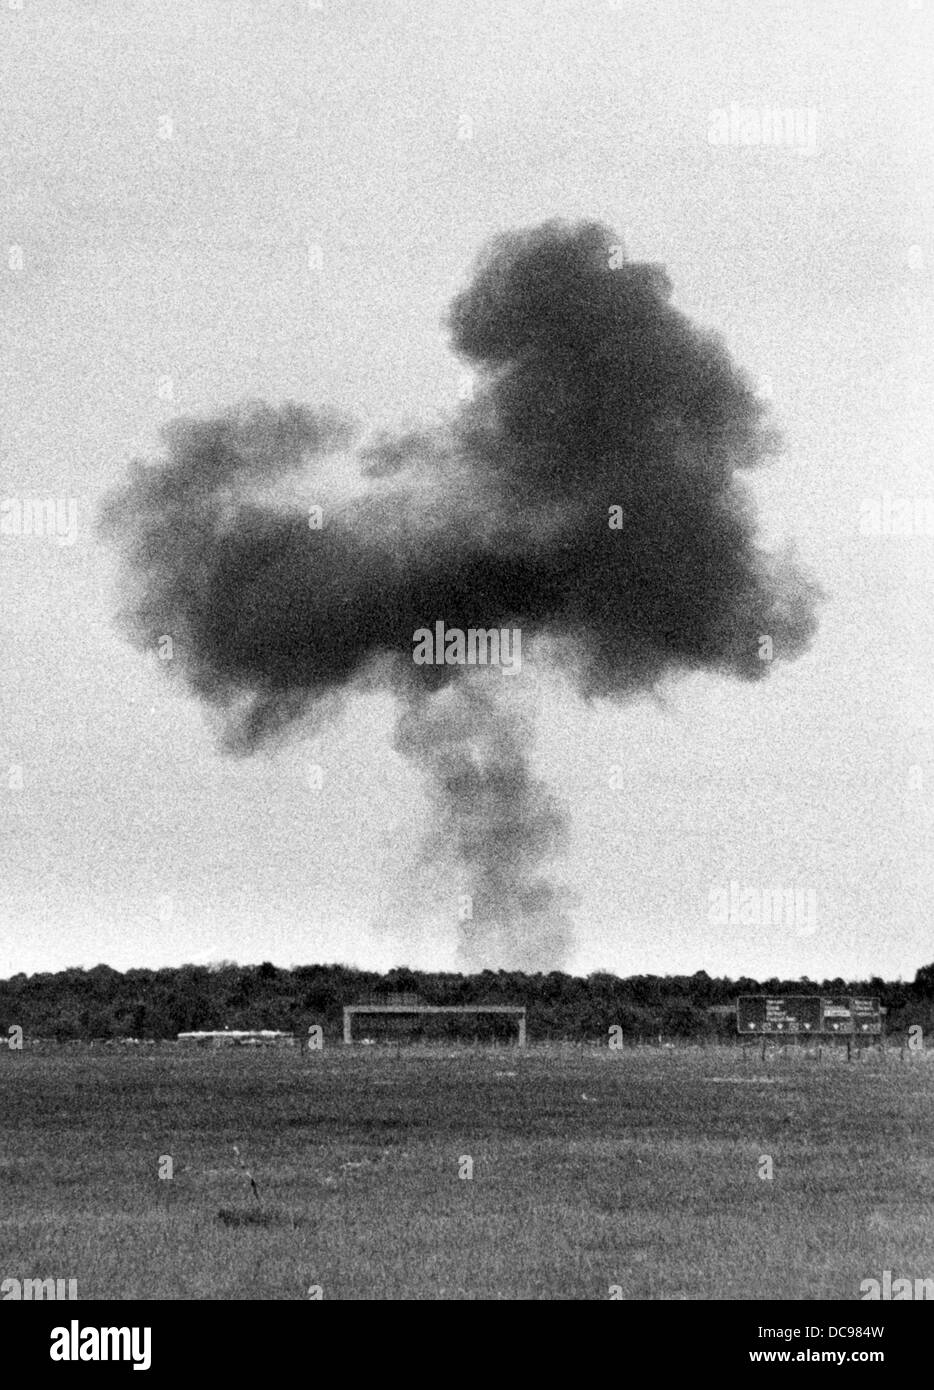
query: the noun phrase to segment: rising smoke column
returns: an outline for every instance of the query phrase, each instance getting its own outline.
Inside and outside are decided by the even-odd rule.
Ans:
[[[620,261],[618,238],[598,224],[548,224],[495,239],[448,313],[453,346],[477,373],[476,395],[442,431],[380,439],[357,452],[361,489],[350,497],[329,497],[319,461],[353,446],[354,428],[331,411],[247,406],[208,420],[179,420],[166,432],[166,459],[136,470],[103,507],[102,530],[124,556],[129,594],[122,621],[132,641],[152,649],[168,634],[184,681],[222,717],[226,747],[245,754],[310,718],[324,719],[365,683],[386,683],[402,702],[398,742],[431,775],[448,848],[463,864],[477,907],[464,946],[474,963],[558,964],[567,939],[567,920],[543,869],[560,842],[560,814],[528,768],[528,726],[506,708],[509,680],[499,695],[469,667],[413,664],[413,634],[441,619],[448,628],[520,628],[525,650],[540,636],[582,696],[621,700],[681,672],[704,669],[754,681],[765,674],[764,637],[774,658],[795,658],[813,636],[818,589],[790,560],[761,550],[743,474],[764,462],[778,447],[762,405],[718,338],[697,328],[670,303],[671,284],[659,269]],[[298,491],[323,507],[323,527],[313,530]]]
[[[567,958],[573,941],[567,892],[552,880],[548,862],[567,842],[567,814],[542,778],[531,769],[529,755],[532,736],[529,714],[511,692],[503,693],[500,673],[471,671],[469,678],[453,683],[432,698],[411,698],[397,725],[395,746],[425,772],[436,827],[426,843],[427,853],[441,861],[452,858],[463,870],[458,914],[461,925],[460,955],[467,966],[548,971]]]

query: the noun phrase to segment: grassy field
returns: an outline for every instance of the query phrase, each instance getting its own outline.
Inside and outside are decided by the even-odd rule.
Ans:
[[[325,1299],[606,1299],[613,1284],[631,1299],[856,1299],[865,1278],[934,1276],[934,1053],[843,1059],[743,1055],[738,1048],[611,1050],[555,1046],[518,1050],[344,1048],[322,1050],[187,1052],[170,1047],[0,1052],[0,1277],[76,1277],[80,1298],[303,1299],[318,1285]],[[260,1190],[258,1203],[232,1149],[236,1143]],[[162,1156],[171,1156],[174,1175],[159,1179]]]

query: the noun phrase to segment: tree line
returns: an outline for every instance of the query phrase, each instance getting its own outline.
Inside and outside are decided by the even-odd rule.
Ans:
[[[702,1039],[735,1034],[735,1019],[724,1009],[741,994],[875,995],[887,1010],[886,1032],[900,1032],[915,1024],[934,1030],[934,964],[921,968],[912,982],[832,979],[820,981],[711,977],[703,970],[689,976],[636,975],[625,979],[604,971],[582,977],[556,972],[533,974],[499,970],[470,974],[422,972],[401,968],[382,974],[339,965],[313,965],[279,968],[270,963],[247,966],[226,962],[216,965],[118,971],[108,966],[15,976],[0,983],[0,1036],[17,1026],[25,1037],[67,1040],[120,1039],[171,1039],[182,1031],[225,1029],[279,1029],[302,1034],[319,1024],[330,1041],[342,1037],[342,1006],[353,1002],[375,1003],[397,994],[417,994],[424,1004],[524,1004],[530,1039],[604,1039],[614,1025],[634,1041],[659,1038]],[[422,1036],[449,1029],[450,1021],[442,1018],[379,1020],[379,1035]],[[470,1035],[507,1036],[515,1024],[494,1016],[468,1022]],[[376,1030],[376,1022],[359,1023],[355,1031],[360,1036]]]

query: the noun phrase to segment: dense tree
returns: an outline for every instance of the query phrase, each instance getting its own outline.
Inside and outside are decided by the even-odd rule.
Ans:
[[[713,979],[701,970],[691,976],[622,978],[603,970],[582,979],[555,971],[541,974],[487,970],[475,975],[415,971],[401,966],[385,975],[338,965],[307,965],[284,970],[266,962],[257,967],[226,962],[215,968],[187,965],[174,969],[117,971],[101,964],[88,971],[72,968],[54,974],[18,975],[0,983],[0,1039],[16,1024],[30,1037],[69,1039],[114,1038],[173,1038],[179,1031],[219,1028],[278,1028],[304,1034],[311,1024],[320,1024],[330,1038],[341,1036],[343,1004],[367,997],[417,993],[427,1004],[520,1003],[526,1006],[531,1038],[606,1039],[610,1028],[619,1027],[625,1040],[728,1035],[736,1030],[731,1014],[715,1012],[742,994],[777,993],[867,994],[877,996],[888,1011],[887,1031],[902,1032],[915,1023],[934,1032],[934,964],[919,969],[913,982],[806,980]],[[505,1036],[513,1025],[490,1019],[469,1023],[478,1036]],[[438,1022],[399,1023],[399,1036],[435,1035]]]

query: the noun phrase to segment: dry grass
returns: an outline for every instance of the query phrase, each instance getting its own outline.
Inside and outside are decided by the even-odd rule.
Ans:
[[[78,1050],[0,1054],[0,1277],[75,1277],[86,1298],[299,1299],[319,1285],[325,1298],[606,1299],[613,1284],[628,1298],[858,1298],[860,1281],[890,1269],[896,1276],[934,1276],[934,1131],[934,1055],[870,1057],[849,1065],[839,1057],[745,1057],[734,1048],[625,1051],[553,1046],[528,1050],[341,1048],[318,1052],[194,1053],[165,1048],[125,1055]],[[174,1161],[172,1180],[158,1178],[161,1156]],[[773,1179],[758,1177],[762,1156],[773,1158]],[[474,1161],[471,1180],[457,1175],[468,1155]],[[252,1194],[244,1169],[255,1175],[263,1200]]]

